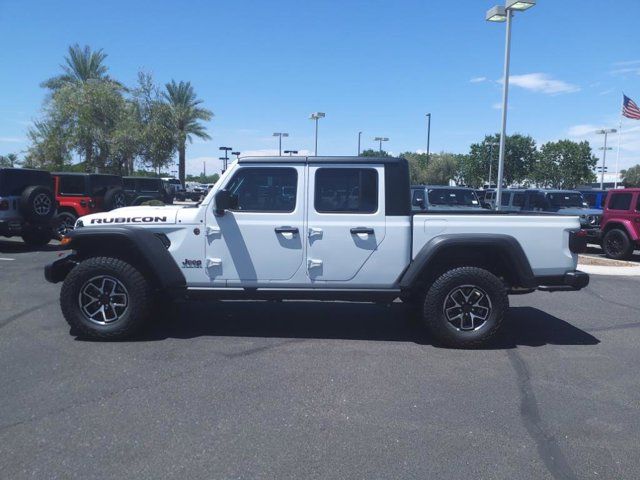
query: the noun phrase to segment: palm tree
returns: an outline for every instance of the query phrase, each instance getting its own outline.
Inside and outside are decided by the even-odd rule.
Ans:
[[[65,58],[65,64],[60,66],[64,73],[53,77],[43,82],[40,86],[54,90],[58,90],[63,86],[69,84],[82,84],[94,80],[108,81],[117,85],[121,85],[106,74],[108,69],[104,64],[107,54],[100,49],[94,51],[88,46],[81,47],[77,44],[68,47],[68,54]]]
[[[177,141],[179,160],[179,179],[184,185],[185,177],[185,163],[186,143],[187,139],[191,144],[193,136],[206,140],[210,139],[205,128],[199,121],[209,121],[213,116],[212,112],[199,106],[203,101],[198,98],[190,82],[185,82],[181,81],[177,83],[173,80],[165,85],[166,91],[162,94],[168,102],[171,109],[171,114],[173,126]]]

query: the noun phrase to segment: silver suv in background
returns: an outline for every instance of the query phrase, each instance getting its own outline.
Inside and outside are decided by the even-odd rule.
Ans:
[[[434,185],[419,185],[411,187],[411,204],[413,212],[436,211],[469,210],[476,211],[483,209],[483,204],[479,199],[474,189],[465,187]]]

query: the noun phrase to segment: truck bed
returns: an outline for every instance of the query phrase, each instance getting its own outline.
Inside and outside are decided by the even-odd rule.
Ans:
[[[523,248],[535,276],[545,276],[562,275],[565,271],[575,269],[577,264],[577,255],[569,250],[569,233],[580,229],[580,223],[578,217],[549,214],[530,214],[518,212],[502,213],[483,211],[481,212],[448,212],[418,213],[413,215],[412,244],[412,260],[424,246],[435,237],[443,235],[494,234],[506,234],[515,238]],[[549,249],[549,245],[555,246],[562,245],[562,249],[554,248]]]

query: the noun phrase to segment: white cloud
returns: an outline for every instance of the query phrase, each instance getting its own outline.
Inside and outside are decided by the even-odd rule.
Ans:
[[[622,67],[627,66],[640,65],[640,60],[632,60],[628,61],[624,61],[616,62],[612,65]]]
[[[610,72],[613,75],[628,75],[626,74],[639,75],[640,77],[640,66],[632,66],[628,67],[615,69]]]
[[[640,126],[633,126],[623,123],[620,139],[620,169],[627,168],[640,162]],[[595,155],[601,158],[602,152],[599,148],[603,146],[603,134],[597,134],[596,131],[606,127],[612,127],[619,128],[613,121],[606,121],[602,125],[588,124],[582,124],[571,126],[567,131],[567,135],[575,140],[579,141],[588,140]],[[607,154],[607,163],[614,162],[617,155],[618,135],[617,134],[610,134],[608,138],[608,146],[614,149]]]
[[[0,137],[0,142],[9,143],[22,143],[26,141],[26,139],[25,138],[17,137]]]
[[[278,149],[261,149],[257,150],[246,150],[241,152],[241,157],[250,156],[277,156],[279,152]],[[313,154],[308,150],[298,150],[298,156],[308,156]],[[283,148],[283,151],[287,149]]]
[[[483,76],[478,76],[480,77],[474,77],[470,79],[470,82],[473,83],[479,83],[487,81],[487,77]]]
[[[519,87],[532,91],[553,95],[576,92],[580,90],[579,86],[551,78],[548,74],[540,73],[529,73],[531,74],[515,75],[510,76],[510,84]],[[497,82],[503,83],[502,78]]]

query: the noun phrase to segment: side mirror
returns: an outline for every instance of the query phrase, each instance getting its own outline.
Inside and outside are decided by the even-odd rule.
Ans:
[[[219,216],[223,216],[225,211],[229,209],[233,208],[237,206],[237,196],[233,195],[226,189],[223,189],[216,192],[214,199],[215,199],[215,213]]]

